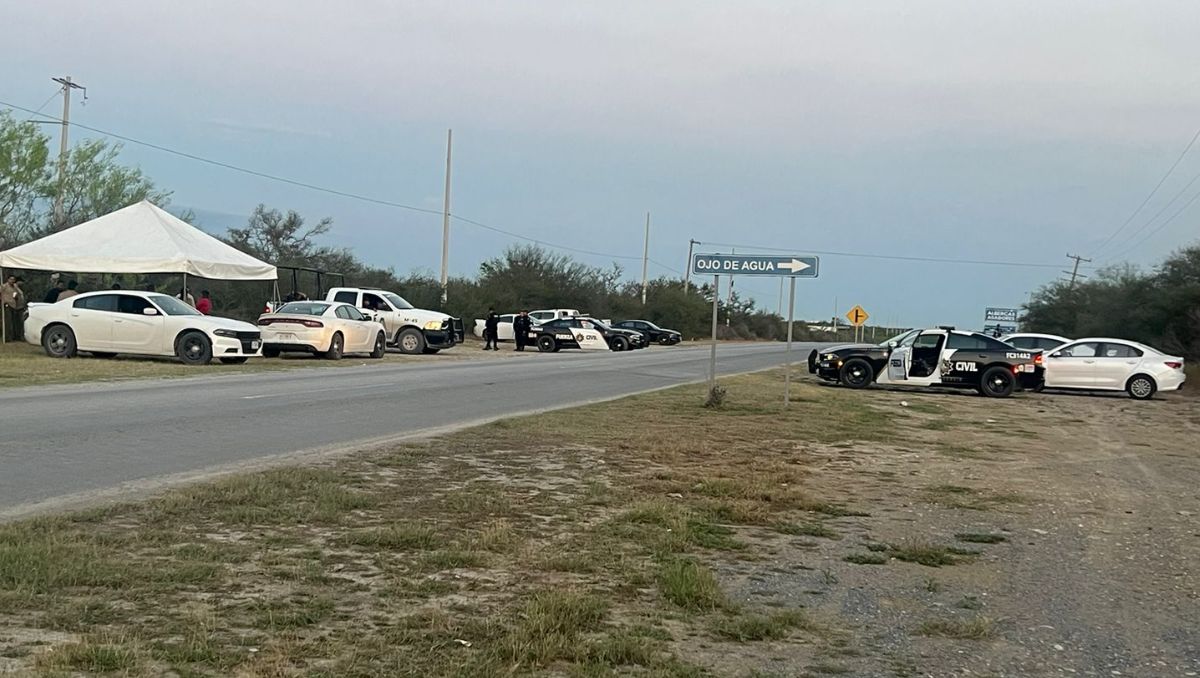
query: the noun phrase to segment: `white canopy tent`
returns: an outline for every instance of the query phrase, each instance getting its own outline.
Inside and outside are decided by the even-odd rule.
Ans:
[[[276,267],[244,253],[199,230],[147,201],[138,203],[29,243],[0,252],[0,268],[87,273],[177,273],[216,280],[277,280]]]
[[[183,273],[185,289],[189,275],[208,279],[250,281],[276,281],[277,268],[242,252],[205,233],[147,201],[143,201],[21,246],[0,252],[0,275],[4,268],[82,273]]]

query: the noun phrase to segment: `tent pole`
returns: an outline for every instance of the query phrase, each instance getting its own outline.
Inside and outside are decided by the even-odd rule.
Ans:
[[[180,297],[181,301],[185,304],[187,304],[187,274],[185,271],[183,274],[183,286]]]
[[[8,330],[7,325],[7,308],[3,307],[3,304],[0,304],[0,345],[7,344],[7,334]],[[3,267],[0,267],[0,285],[5,282]]]

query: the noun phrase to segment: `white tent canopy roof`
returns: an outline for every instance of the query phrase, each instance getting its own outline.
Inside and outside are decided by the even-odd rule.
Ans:
[[[224,280],[277,280],[276,267],[244,253],[199,230],[147,201],[143,201],[76,226],[0,253],[0,268],[75,272],[80,273],[183,273],[202,278]]]

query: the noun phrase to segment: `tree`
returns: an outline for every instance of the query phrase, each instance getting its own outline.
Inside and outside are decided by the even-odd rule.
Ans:
[[[56,179],[49,179],[48,199],[53,199],[61,188],[63,195],[63,223],[53,223],[53,214],[48,212],[49,231],[58,231],[90,220],[146,199],[163,208],[170,202],[170,192],[157,189],[153,181],[138,168],[122,166],[117,160],[122,146],[99,139],[89,139],[79,143],[69,151],[64,181],[60,187]]]
[[[327,217],[320,220],[315,225],[306,227],[304,219],[295,211],[289,210],[286,215],[275,209],[269,209],[260,203],[253,211],[245,228],[229,230],[228,241],[234,246],[261,259],[281,265],[318,267],[321,259],[329,260],[339,254],[346,255],[327,247],[319,247],[314,239],[332,229],[332,219]]]
[[[8,247],[28,240],[36,230],[38,219],[36,211],[38,199],[43,197],[50,174],[48,168],[49,149],[48,138],[39,131],[33,122],[17,122],[7,110],[0,113],[0,247]]]

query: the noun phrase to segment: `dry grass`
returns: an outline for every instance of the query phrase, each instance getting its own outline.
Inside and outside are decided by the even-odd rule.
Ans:
[[[827,443],[887,439],[897,430],[857,393],[797,385],[792,409],[783,413],[775,400],[780,374],[766,373],[728,380],[725,405],[717,411],[703,407],[704,386],[691,386],[584,408],[502,421],[433,441],[314,467],[284,468],[179,489],[149,501],[0,525],[0,626],[69,634],[67,643],[0,639],[0,652],[44,673],[82,673],[277,676],[617,675],[638,671],[657,676],[699,676],[712,648],[727,644],[813,636],[796,647],[821,648],[830,635],[797,609],[754,613],[735,601],[724,575],[730,562],[750,568],[776,550],[809,541],[829,550],[826,563],[862,557],[887,563],[889,553],[862,553],[839,533],[865,515],[854,502],[807,481],[806,454]]]

